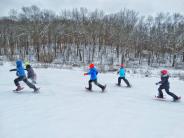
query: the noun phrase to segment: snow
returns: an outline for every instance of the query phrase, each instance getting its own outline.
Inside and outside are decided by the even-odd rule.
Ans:
[[[13,93],[12,90],[16,88],[13,83],[15,77],[15,72],[9,72],[9,69],[14,68],[14,67],[7,63],[0,67],[0,119],[0,138],[177,138],[183,138],[184,134],[183,130],[184,126],[184,103],[182,98],[180,102],[166,102],[153,100],[154,95],[157,94],[157,88],[159,87],[154,84],[159,81],[159,76],[153,77],[145,77],[128,74],[127,78],[133,86],[132,88],[119,87],[115,86],[118,76],[114,73],[100,73],[98,76],[98,81],[103,84],[107,84],[107,91],[104,93],[97,87],[93,85],[94,92],[88,92],[83,88],[87,85],[89,77],[83,76],[83,71],[79,69],[68,70],[64,69],[35,69],[38,77],[38,87],[41,87],[40,93],[36,94],[23,83],[20,84],[26,88],[20,93]],[[184,82],[175,78],[170,78],[171,90],[176,94],[184,98],[184,94],[182,91],[184,84]],[[171,99],[167,94],[167,99]]]

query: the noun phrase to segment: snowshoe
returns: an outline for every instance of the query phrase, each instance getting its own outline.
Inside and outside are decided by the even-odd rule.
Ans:
[[[38,93],[40,89],[41,88],[37,88],[33,91],[36,93]]]
[[[166,99],[164,97],[160,96],[155,96],[155,98],[162,99]]]
[[[156,100],[161,101],[166,101],[166,98],[165,97],[156,96],[152,99]]]
[[[13,90],[13,92],[18,92],[22,90],[23,89],[25,88],[23,87],[18,86],[17,89]]]
[[[85,89],[91,92],[92,92],[92,89],[90,89],[87,87],[85,87]]]
[[[173,99],[174,102],[179,101],[181,99],[180,95],[177,99]]]

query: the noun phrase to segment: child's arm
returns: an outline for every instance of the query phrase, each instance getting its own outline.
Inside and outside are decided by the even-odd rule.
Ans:
[[[90,75],[91,73],[91,71],[88,72],[83,74],[86,75]]]
[[[84,73],[84,76],[88,75],[88,73]]]
[[[162,80],[158,82],[157,81],[156,85],[161,84],[162,84]]]

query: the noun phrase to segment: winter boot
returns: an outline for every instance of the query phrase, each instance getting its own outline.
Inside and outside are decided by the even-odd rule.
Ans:
[[[16,89],[15,90],[15,91],[19,91],[23,89],[23,86],[22,88],[19,84]]]
[[[106,86],[105,84],[102,88],[102,92],[104,92],[106,87]]]
[[[176,97],[178,98],[174,98],[173,101],[177,101],[181,99],[181,97]]]
[[[120,86],[122,85],[118,83],[115,85]]]
[[[85,87],[88,91],[92,91],[92,89]]]
[[[39,92],[39,88],[36,88],[35,86],[34,91],[35,92]]]
[[[131,88],[131,85],[126,86],[129,88]]]
[[[157,96],[155,97],[157,98],[163,98],[163,96],[159,96],[161,95]]]

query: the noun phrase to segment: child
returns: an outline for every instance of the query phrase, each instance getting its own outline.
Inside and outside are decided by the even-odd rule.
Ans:
[[[103,92],[105,90],[106,86],[104,86],[98,83],[97,80],[97,76],[98,72],[94,66],[94,64],[90,64],[89,67],[90,68],[88,73],[84,73],[84,75],[90,75],[91,76],[89,82],[89,87],[85,89],[87,89],[91,91],[92,89],[92,82],[96,83],[94,84],[98,86],[102,89]]]
[[[163,94],[162,89],[165,89],[166,93],[171,96],[172,96],[174,101],[176,101],[182,97],[175,96],[177,95],[173,94],[175,93],[169,92],[169,83],[168,78],[169,80],[169,75],[167,70],[161,70],[161,81],[156,83],[156,85],[160,84],[159,89],[158,87],[159,96],[158,94],[157,98],[163,98]]]
[[[34,86],[36,85],[34,85],[27,80],[26,75],[24,69],[22,65],[22,61],[21,60],[17,60],[16,63],[16,69],[12,69],[9,71],[16,71],[16,75],[19,77],[15,79],[14,82],[17,87],[15,91],[19,91],[23,89],[23,87],[22,89],[19,83],[19,81],[24,81],[30,88],[34,89],[34,92],[37,92],[39,89]]]
[[[36,74],[31,66],[28,62],[25,62],[25,64],[27,72],[27,78],[32,80],[32,83],[35,84],[36,84]]]
[[[127,86],[127,87],[131,87],[128,81],[125,77],[125,73],[124,64],[121,64],[119,71],[117,73],[120,75],[118,79],[118,84],[116,85],[120,86],[121,84],[121,79],[123,79]]]

